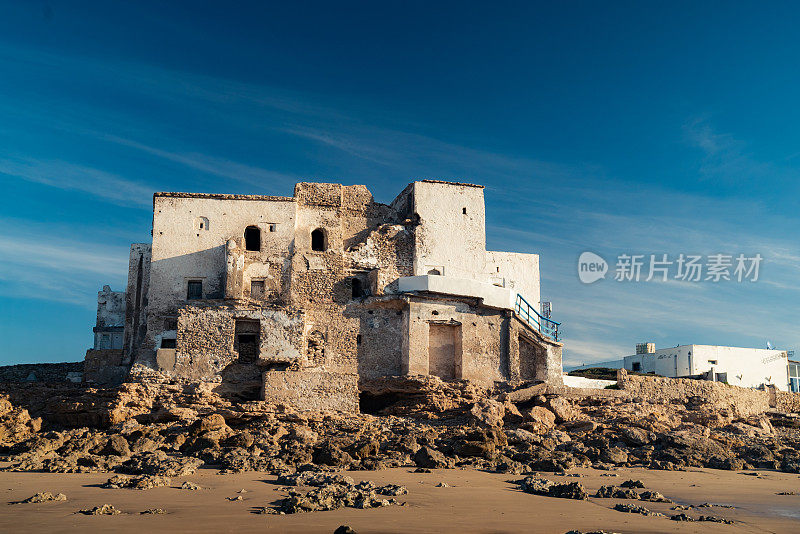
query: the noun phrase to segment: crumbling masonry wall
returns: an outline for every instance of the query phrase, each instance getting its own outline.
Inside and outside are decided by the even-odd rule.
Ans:
[[[741,417],[762,414],[771,408],[770,391],[759,390],[728,385],[723,383],[699,380],[670,378],[653,376],[630,375],[623,369],[619,369],[618,374],[618,387],[629,394],[635,403],[638,399],[649,402],[660,403],[678,402],[685,403],[691,403],[697,400],[705,404],[711,404],[719,410],[729,410],[734,414]]]

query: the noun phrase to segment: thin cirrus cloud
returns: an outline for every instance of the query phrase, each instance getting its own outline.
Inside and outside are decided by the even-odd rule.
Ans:
[[[122,205],[134,204],[139,207],[149,206],[153,189],[138,181],[127,179],[115,174],[84,165],[58,160],[45,160],[23,157],[0,159],[0,174],[6,175],[7,179],[18,179],[64,190],[78,191]]]

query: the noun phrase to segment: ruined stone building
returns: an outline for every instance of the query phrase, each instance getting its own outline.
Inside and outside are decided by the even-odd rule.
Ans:
[[[425,375],[490,384],[496,381],[561,381],[561,347],[557,335],[558,324],[541,317],[538,255],[486,250],[483,186],[428,180],[412,182],[388,205],[375,202],[367,187],[320,183],[297,183],[292,197],[180,193],[155,193],[153,201],[152,242],[131,246],[128,282],[125,293],[111,292],[107,285],[99,295],[95,347],[88,351],[85,380],[101,383],[121,380],[128,372],[157,372],[172,379],[219,382],[218,390],[243,399],[263,399],[302,407],[358,410],[358,381],[388,376]]]

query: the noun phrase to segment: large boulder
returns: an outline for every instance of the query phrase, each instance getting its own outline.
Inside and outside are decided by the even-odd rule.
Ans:
[[[416,465],[423,468],[443,468],[448,467],[449,463],[446,457],[439,451],[430,447],[425,446],[422,447],[415,453],[413,458]]]

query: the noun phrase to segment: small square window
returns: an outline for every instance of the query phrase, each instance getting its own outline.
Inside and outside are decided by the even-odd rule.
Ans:
[[[191,300],[202,299],[202,280],[189,280],[187,286],[187,300]]]
[[[165,338],[161,340],[161,344],[160,348],[167,349],[175,349],[176,347],[176,339],[173,339]]]
[[[174,318],[166,318],[164,324],[164,329],[167,330],[177,330],[177,318],[172,317]]]
[[[641,370],[641,363],[639,362],[633,362],[632,365],[632,371],[637,372]]]
[[[270,224],[269,227],[269,232],[276,232],[276,224]]]
[[[252,280],[251,283],[251,290],[250,294],[251,298],[256,299],[264,299],[264,291],[265,285],[263,280]]]
[[[712,365],[717,365],[717,360],[708,360],[708,363]]]

